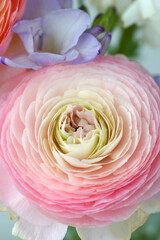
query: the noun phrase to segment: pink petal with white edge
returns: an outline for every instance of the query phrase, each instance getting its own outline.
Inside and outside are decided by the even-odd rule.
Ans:
[[[15,236],[17,236],[22,239],[33,240],[62,240],[64,237],[67,231],[67,226],[57,222],[53,222],[52,224],[47,226],[43,226],[33,225],[22,219],[19,219],[15,224],[12,230],[12,234]]]

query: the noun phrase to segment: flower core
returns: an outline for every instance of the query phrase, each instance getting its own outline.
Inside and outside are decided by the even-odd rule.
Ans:
[[[110,144],[119,141],[117,138],[119,134],[123,131],[123,127],[116,115],[114,107],[111,103],[102,100],[103,104],[97,104],[95,100],[87,100],[83,97],[78,99],[79,100],[70,99],[70,101],[62,101],[60,105],[58,104],[55,105],[55,109],[53,114],[50,118],[50,122],[47,129],[48,133],[48,142],[50,146],[50,149],[53,155],[56,153],[61,153],[80,160],[85,159],[92,159],[101,157],[108,154],[113,149],[110,149]],[[80,91],[78,95],[85,95],[84,91]],[[93,98],[94,92],[89,92],[90,97]],[[104,102],[107,106],[103,107]],[[99,99],[102,97],[97,95]],[[104,109],[108,109],[105,112]],[[116,143],[114,146],[118,145]]]

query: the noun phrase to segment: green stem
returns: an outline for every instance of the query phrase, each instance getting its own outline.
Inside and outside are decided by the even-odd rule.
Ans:
[[[129,57],[136,57],[138,55],[138,51],[140,46],[140,41],[136,38],[136,34],[137,30],[138,29],[136,25],[133,25],[133,26],[123,29],[122,28],[122,33],[120,39],[117,49],[116,48],[113,52],[111,49],[111,53],[114,54],[123,54]]]

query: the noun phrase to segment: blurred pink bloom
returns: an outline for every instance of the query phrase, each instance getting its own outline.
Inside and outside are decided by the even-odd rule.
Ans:
[[[13,33],[12,30],[11,30],[16,21],[20,20],[21,16],[22,16],[25,5],[26,0],[1,0],[0,5],[0,54],[3,54],[7,48],[10,41]]]
[[[76,226],[79,236],[85,240],[97,240],[101,239],[118,240],[129,239],[132,231],[144,223],[149,213],[160,210],[160,90],[150,75],[140,65],[121,56],[98,57],[95,61],[85,64],[73,66],[65,66],[61,64],[34,72],[14,72],[13,77],[5,76],[9,81],[1,87],[0,108],[0,157],[1,161],[0,172],[0,200],[2,207],[6,207],[20,217],[13,229],[13,234],[29,240],[52,240],[61,240],[65,235],[68,225]],[[1,71],[2,81],[5,72]]]

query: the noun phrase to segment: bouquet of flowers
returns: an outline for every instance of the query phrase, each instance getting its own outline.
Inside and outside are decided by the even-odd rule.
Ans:
[[[144,42],[158,48],[160,44],[160,18],[159,14],[160,4],[159,0],[93,0],[80,1],[64,0],[1,0],[0,5],[0,155],[0,210],[9,212],[10,218],[16,220],[12,231],[13,235],[25,240],[61,240],[65,239],[100,240],[127,240],[131,239],[132,232],[144,224],[151,213],[160,212],[160,76],[153,76],[138,63],[137,59]]]

